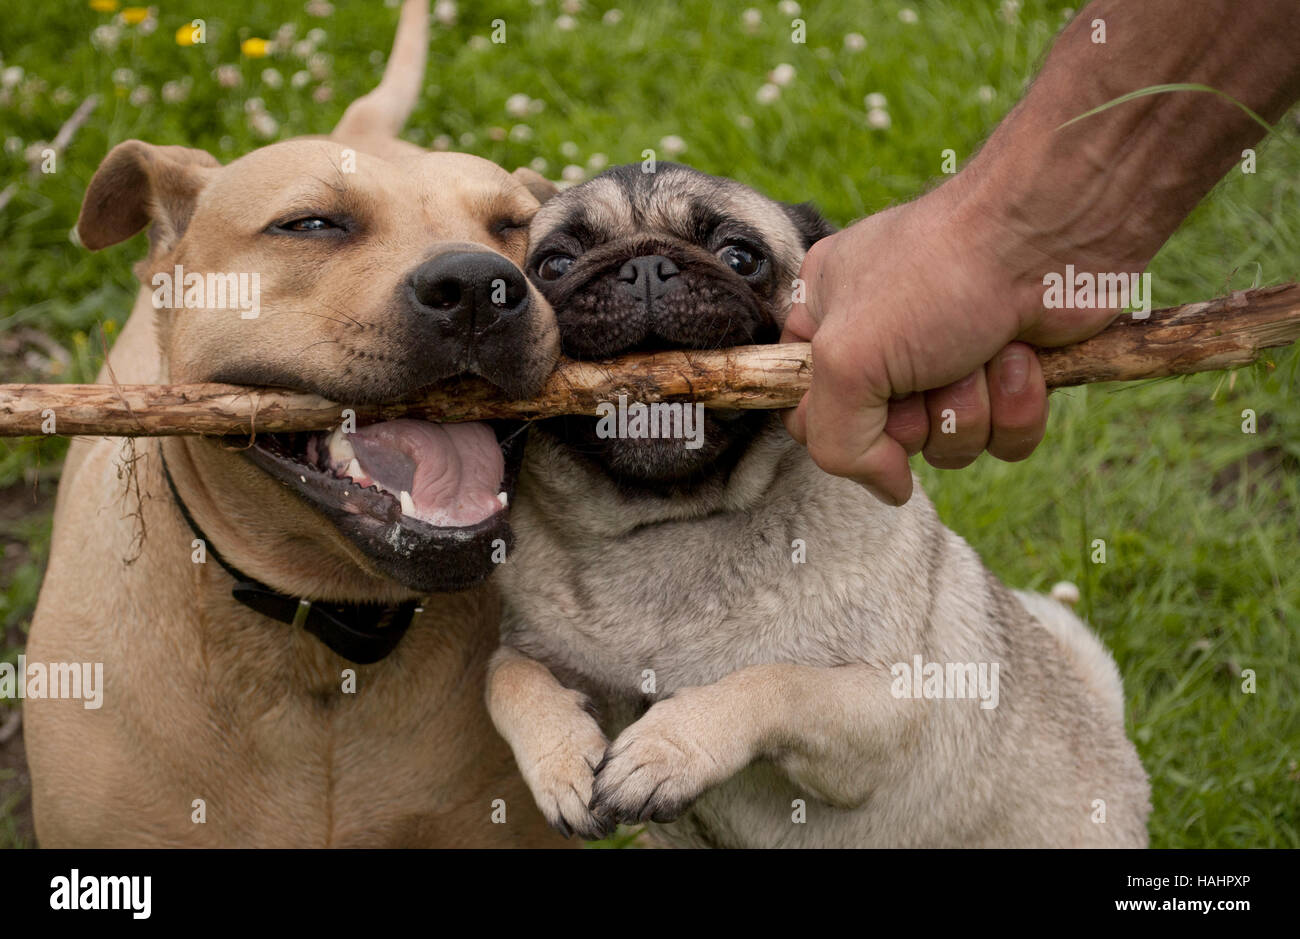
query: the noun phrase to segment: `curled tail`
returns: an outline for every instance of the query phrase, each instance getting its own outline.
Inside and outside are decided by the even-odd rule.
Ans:
[[[381,136],[396,137],[418,100],[423,84],[429,40],[429,0],[404,0],[392,52],[379,85],[372,91],[352,102],[331,135],[335,139]]]

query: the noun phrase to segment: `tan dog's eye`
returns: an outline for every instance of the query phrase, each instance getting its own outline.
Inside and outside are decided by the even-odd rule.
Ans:
[[[547,281],[556,280],[563,276],[575,263],[574,258],[563,254],[552,254],[543,259],[537,266],[537,272],[540,278]]]
[[[497,237],[504,240],[512,237],[526,230],[529,223],[525,220],[523,221],[505,218],[495,221],[491,226],[491,231]]]
[[[341,226],[326,218],[320,217],[304,217],[280,223],[273,227],[279,230],[289,232],[305,232],[303,233],[326,231],[334,229],[341,229]]]

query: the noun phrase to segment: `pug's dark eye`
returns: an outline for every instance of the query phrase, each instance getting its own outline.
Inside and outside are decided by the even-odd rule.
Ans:
[[[726,245],[718,254],[719,259],[740,275],[746,277],[753,277],[763,269],[763,259],[747,249],[739,245]]]
[[[304,217],[280,223],[273,227],[278,230],[289,232],[318,232],[341,228],[341,226],[326,218],[320,217]]]
[[[537,273],[543,280],[552,281],[560,278],[574,265],[575,259],[570,256],[562,254],[555,254],[545,257],[537,266]]]

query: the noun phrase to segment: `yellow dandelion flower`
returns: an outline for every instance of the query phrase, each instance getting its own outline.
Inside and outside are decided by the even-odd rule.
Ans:
[[[149,17],[149,9],[144,7],[127,7],[122,10],[122,17],[125,22],[131,25],[137,25],[145,20]],[[115,0],[114,1],[114,6],[116,6]]]
[[[178,45],[187,47],[195,45],[197,30],[192,24],[187,24],[179,27],[175,34],[175,40]]]
[[[111,13],[117,10],[119,4],[117,0],[89,0],[89,7],[96,12],[105,13]]]
[[[261,38],[249,38],[242,41],[240,47],[243,54],[250,58],[261,58],[267,56],[270,50],[270,45],[269,41]]]

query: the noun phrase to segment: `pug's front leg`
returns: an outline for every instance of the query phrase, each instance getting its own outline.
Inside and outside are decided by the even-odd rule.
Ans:
[[[862,804],[871,791],[874,761],[887,757],[911,720],[890,693],[891,673],[871,665],[848,665],[832,668],[785,665],[763,665],[744,668],[712,684],[682,689],[659,701],[617,737],[597,769],[591,810],[602,819],[629,824],[673,821],[704,792],[732,777],[758,758],[772,759],[797,784],[834,806],[849,808]]]
[[[575,833],[588,840],[597,840],[609,834],[613,826],[590,812],[594,772],[609,743],[594,717],[586,694],[564,687],[545,666],[508,646],[500,647],[489,663],[486,698],[492,721],[513,752],[519,770],[548,822],[567,837]]]

